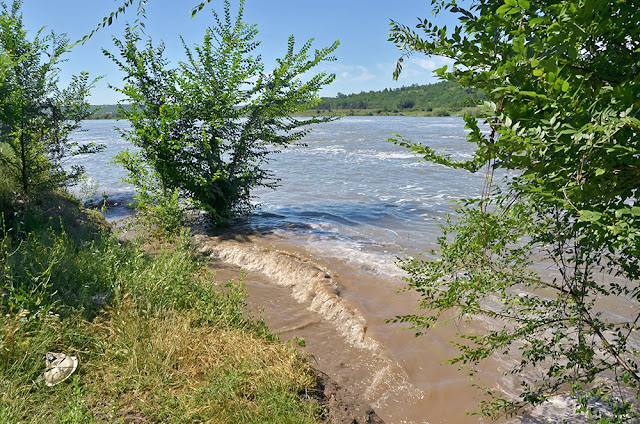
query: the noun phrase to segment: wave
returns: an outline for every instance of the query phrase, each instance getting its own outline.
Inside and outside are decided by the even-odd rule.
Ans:
[[[241,267],[247,270],[261,272],[275,284],[291,288],[293,298],[300,303],[306,304],[308,308],[333,324],[338,331],[351,345],[376,352],[380,350],[380,343],[367,335],[367,324],[365,318],[340,295],[340,283],[331,271],[298,254],[260,245],[255,239],[251,242],[231,240],[225,240],[219,237],[197,235],[196,239],[201,253]]]

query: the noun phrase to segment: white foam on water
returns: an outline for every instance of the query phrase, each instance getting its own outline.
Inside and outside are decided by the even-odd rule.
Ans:
[[[402,166],[404,168],[415,168],[424,167],[424,164],[420,162],[416,161],[415,162],[403,163]]]
[[[343,240],[332,240],[311,238],[304,244],[306,249],[323,257],[333,257],[344,261],[354,266],[364,272],[390,278],[394,278],[403,273],[395,264],[394,258],[390,252],[400,252],[400,247],[391,245],[386,246],[388,250],[381,252],[377,252],[363,249],[362,244],[357,242],[350,242]]]
[[[310,155],[327,154],[337,155],[346,153],[346,149],[342,146],[314,146],[307,149],[305,153]]]
[[[457,122],[453,123],[446,123],[438,122],[440,123],[435,123],[416,125],[420,128],[454,128],[459,129],[461,124]]]
[[[524,416],[519,416],[516,420],[508,421],[508,424],[542,424],[557,423],[586,424],[592,422],[586,413],[574,413],[578,407],[578,400],[573,396],[566,394],[561,394],[552,397],[529,411]],[[611,416],[612,414],[609,407],[595,400],[589,401],[589,407],[597,410],[605,416]],[[637,421],[628,421],[632,423]]]
[[[404,408],[410,407],[410,405],[423,399],[426,394],[412,385],[408,380],[407,374],[395,363],[388,361],[384,365],[375,369],[370,385],[364,390],[363,394],[366,399],[374,399],[371,406],[377,410],[383,410],[391,406],[395,409],[404,409],[400,402],[404,403]]]
[[[407,373],[395,360],[388,357],[382,345],[368,334],[366,319],[341,296],[339,278],[331,271],[300,254],[279,249],[275,246],[264,242],[241,242],[203,235],[196,235],[196,239],[201,253],[238,266],[249,271],[263,273],[272,284],[291,288],[291,294],[294,299],[330,323],[351,346],[371,352],[373,356],[371,360],[359,365],[369,377],[356,385],[355,389],[378,411],[389,410],[395,411],[395,417],[408,415],[413,407],[424,399],[425,393],[412,384]],[[420,422],[413,420],[406,422]]]
[[[385,160],[408,159],[415,159],[415,155],[412,153],[385,152],[384,152],[378,152],[374,154],[361,155],[368,158],[370,158],[384,161]]]
[[[380,344],[366,335],[366,320],[359,312],[349,307],[341,296],[338,282],[329,270],[323,268],[299,256],[283,251],[263,248],[254,243],[241,243],[198,235],[195,240],[200,244],[200,252],[238,266],[248,270],[261,272],[276,284],[291,288],[293,298],[299,302],[308,304],[308,308],[332,323],[342,336],[352,345],[356,347],[376,351],[380,350]]]

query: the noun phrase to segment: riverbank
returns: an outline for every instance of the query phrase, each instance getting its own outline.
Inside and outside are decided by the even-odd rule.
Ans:
[[[449,117],[447,116],[461,117],[467,115],[475,116],[480,113],[480,107],[465,107],[452,109],[446,108],[424,109],[396,109],[392,110],[376,109],[330,109],[316,110],[311,109],[296,113],[292,116],[302,117],[323,116],[396,116],[421,117]]]
[[[374,109],[311,109],[295,113],[291,116],[301,117],[324,116],[399,116],[422,117],[449,117],[447,116],[461,117],[467,115],[473,116],[478,115],[480,111],[480,107],[464,107],[462,108],[408,109],[396,110]],[[101,120],[122,119],[122,116],[117,113],[93,113],[86,119],[91,120]]]
[[[270,166],[281,185],[277,190],[255,190],[256,202],[263,204],[255,213],[238,221],[238,239],[212,244],[220,255],[246,271],[245,284],[250,293],[248,301],[272,302],[275,318],[265,305],[265,319],[272,330],[280,332],[277,320],[283,319],[283,340],[301,336],[307,340],[305,351],[328,359],[318,365],[345,387],[356,387],[355,391],[367,396],[374,409],[388,422],[430,422],[471,423],[479,420],[464,415],[464,411],[476,408],[478,392],[469,385],[465,373],[441,364],[454,354],[449,341],[457,329],[450,326],[418,338],[398,324],[387,324],[384,320],[414,309],[417,299],[409,293],[395,293],[404,286],[393,260],[403,251],[411,253],[429,249],[440,234],[436,219],[451,211],[451,200],[468,196],[471,191],[482,188],[483,176],[419,163],[411,152],[386,140],[398,130],[406,139],[424,140],[452,153],[457,160],[466,157],[471,153],[461,118],[358,117],[342,119],[316,127],[304,140],[305,145],[284,149]],[[123,174],[117,167],[107,164],[115,153],[129,147],[113,130],[115,121],[87,121],[86,132],[79,133],[77,141],[97,140],[108,145],[104,152],[77,161],[91,171],[90,178],[100,183],[98,193],[109,190],[107,202],[114,202],[114,209],[109,211],[120,217],[125,211],[118,205],[131,202],[130,189],[117,178]],[[251,292],[254,274],[267,279],[254,296]],[[243,230],[256,232],[254,241],[241,235]],[[294,283],[300,287],[294,298],[290,285]],[[275,293],[282,290],[285,295],[275,300]],[[352,350],[344,346],[354,342],[358,347]]]
[[[229,278],[216,270],[195,251],[188,234],[151,240],[138,237],[122,239],[110,232],[99,213],[79,208],[76,201],[56,193],[25,204],[13,204],[12,217],[3,223],[0,241],[3,279],[0,354],[0,422],[194,422],[338,422],[335,406],[348,404],[352,414],[362,414],[356,422],[375,422],[372,410],[354,403],[325,377],[319,378],[307,358],[292,346],[283,344],[261,319],[248,312],[246,288],[238,276]],[[78,369],[66,380],[52,387],[45,386],[45,353],[61,353],[78,358]]]

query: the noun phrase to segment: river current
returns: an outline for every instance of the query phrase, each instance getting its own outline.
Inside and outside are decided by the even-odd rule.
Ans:
[[[417,296],[410,292],[397,293],[405,284],[395,260],[405,254],[414,254],[433,248],[441,231],[438,225],[453,208],[457,199],[480,196],[484,181],[483,172],[473,174],[418,160],[412,152],[387,140],[396,133],[452,155],[454,159],[469,158],[474,146],[467,142],[463,119],[455,117],[429,118],[401,117],[347,117],[316,126],[304,140],[305,146],[291,146],[274,155],[268,167],[280,181],[278,190],[256,190],[257,212],[232,224],[232,231],[221,235],[198,235],[202,252],[211,257],[215,268],[220,270],[220,282],[243,274],[251,305],[284,340],[300,337],[319,368],[370,403],[387,423],[482,423],[480,418],[463,414],[481,400],[480,393],[472,387],[465,373],[442,363],[456,353],[449,342],[457,330],[456,323],[436,329],[417,339],[400,325],[384,323],[390,317],[417,312]],[[116,153],[129,146],[114,128],[128,128],[127,121],[84,121],[82,130],[74,134],[75,141],[94,141],[108,146],[101,154],[76,157],[74,163],[84,165],[96,194],[105,194],[112,205],[107,218],[118,219],[131,213],[124,205],[131,200],[132,188],[119,180],[124,171],[118,166],[107,164]],[[490,362],[477,375],[485,383],[512,392],[516,389],[501,377],[504,363]],[[91,196],[90,189],[78,195]]]

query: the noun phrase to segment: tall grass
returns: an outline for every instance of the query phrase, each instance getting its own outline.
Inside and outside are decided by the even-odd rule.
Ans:
[[[152,255],[144,252],[141,245],[121,241],[104,229],[96,217],[81,211],[70,201],[55,195],[23,207],[21,212],[0,223],[0,422],[68,423],[85,422],[315,422],[319,413],[317,405],[300,396],[315,387],[315,378],[307,362],[294,350],[280,343],[261,321],[248,317],[241,283],[230,282],[225,288],[215,287],[213,275],[193,251],[188,234],[183,233],[162,246]],[[80,366],[71,378],[54,387],[44,386],[44,354],[49,351],[78,356]]]

